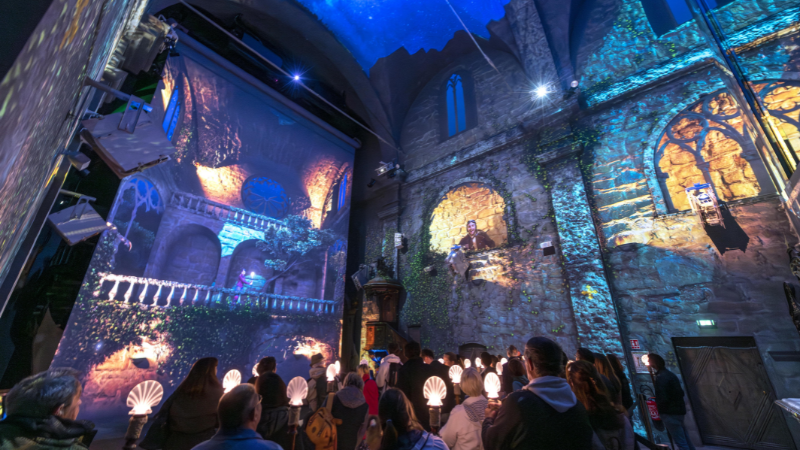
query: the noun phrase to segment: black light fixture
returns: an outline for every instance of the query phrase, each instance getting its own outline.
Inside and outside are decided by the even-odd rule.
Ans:
[[[371,179],[369,183],[367,185],[368,188],[370,188],[374,186],[376,182],[376,180],[375,179]]]

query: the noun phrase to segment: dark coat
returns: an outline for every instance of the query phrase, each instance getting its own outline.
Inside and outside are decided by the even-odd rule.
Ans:
[[[285,406],[266,409],[262,407],[262,415],[256,430],[265,440],[274,442],[285,449],[291,449],[292,436],[289,434],[288,421],[289,408]]]
[[[554,450],[590,450],[592,446],[593,431],[586,410],[579,401],[571,408],[562,413],[558,412],[538,396],[529,390],[521,390],[507,396],[495,418],[486,418],[483,423],[482,436],[484,450]]]
[[[19,449],[34,450],[86,450],[87,446],[82,443],[86,437],[93,437],[94,431],[94,426],[91,422],[83,421],[73,421],[55,416],[39,419],[11,416],[0,423],[0,446],[5,450]]]
[[[460,241],[459,244],[464,251],[475,250],[480,250],[487,249],[495,247],[495,243],[487,234],[487,233],[481,230],[477,230],[475,236],[475,246],[473,246],[472,237],[468,235],[464,236]]]
[[[401,390],[411,402],[418,420],[426,430],[430,429],[427,401],[424,396],[424,383],[430,377],[436,375],[431,367],[418,357],[409,360],[398,370],[398,379],[397,388]]]
[[[656,404],[659,414],[676,415],[686,415],[686,407],[684,399],[684,392],[676,375],[666,369],[659,370],[655,377],[655,394]]]
[[[502,391],[506,393],[510,393],[514,391],[513,386],[514,376],[511,372],[509,365],[510,360],[519,360],[521,357],[513,356],[515,357],[510,357],[506,363],[502,365],[503,371],[502,370],[501,383]]]
[[[455,397],[453,384],[449,374],[449,367],[441,363],[437,360],[435,360],[429,365],[431,368],[435,376],[442,378],[447,388],[447,393],[445,398],[443,401],[442,413],[449,413],[455,406]]]
[[[221,385],[207,387],[205,393],[198,397],[191,397],[176,391],[170,408],[168,421],[169,429],[169,434],[163,446],[163,450],[189,450],[198,444],[211,438],[216,433],[217,423],[217,407],[220,399],[224,392],[223,387]]]
[[[621,398],[623,407],[627,410],[630,410],[634,403],[630,384],[624,371],[619,372],[615,372],[621,384]]]
[[[365,422],[368,412],[369,407],[362,392],[353,386],[342,388],[334,397],[331,413],[333,417],[342,421],[342,423],[336,425],[337,431],[337,450],[355,450],[361,440],[362,426]]]
[[[266,409],[285,406],[288,406],[288,398],[286,393],[287,389],[286,385],[280,376],[273,372],[266,372],[257,377],[256,388],[258,394],[262,396],[262,408]]]

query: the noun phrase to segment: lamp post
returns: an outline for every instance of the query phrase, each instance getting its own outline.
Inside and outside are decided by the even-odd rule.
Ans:
[[[454,365],[449,369],[449,375],[453,384],[454,388],[454,392],[456,399],[456,404],[460,404],[461,396],[460,381],[463,370],[460,366]]]
[[[424,387],[424,396],[428,399],[429,413],[429,423],[433,432],[437,435],[441,424],[441,408],[443,404],[442,401],[446,396],[446,386],[444,382],[441,378],[435,376],[429,378],[426,381]]]
[[[491,372],[486,374],[484,381],[484,389],[487,393],[487,397],[490,403],[499,403],[499,394],[501,387],[500,380],[496,373]]]
[[[143,427],[148,422],[148,414],[152,413],[152,407],[157,405],[161,400],[163,396],[163,387],[156,381],[148,380],[138,384],[132,389],[127,398],[127,406],[132,408],[129,414],[131,416],[125,436],[125,443],[122,449],[131,450],[136,448],[136,442],[140,437]]]
[[[296,377],[292,379],[287,387],[287,397],[289,397],[289,411],[288,422],[289,432],[292,436],[292,450],[294,450],[297,431],[300,420],[300,412],[303,401],[306,397],[308,392],[308,387],[307,383],[303,377]]]

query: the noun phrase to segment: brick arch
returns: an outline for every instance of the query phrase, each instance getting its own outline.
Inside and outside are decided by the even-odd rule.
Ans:
[[[221,244],[215,233],[206,227],[193,223],[180,226],[172,232],[161,258],[158,278],[177,282],[204,285],[211,285],[216,279],[220,263],[222,250]]]

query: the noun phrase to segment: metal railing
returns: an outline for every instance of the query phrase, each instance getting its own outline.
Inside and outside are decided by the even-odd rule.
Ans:
[[[105,273],[100,273],[100,283],[98,289],[93,292],[93,297],[113,301],[119,301],[128,304],[140,304],[164,308],[179,307],[212,307],[216,306],[233,307],[242,307],[247,306],[271,312],[278,315],[295,314],[335,314],[338,309],[335,301],[253,292],[228,288],[190,284],[171,281]]]
[[[170,200],[170,206],[183,210],[207,217],[212,217],[223,221],[237,224],[252,229],[265,230],[269,228],[276,228],[281,229],[286,227],[283,221],[251,212],[246,210],[215,202],[200,196],[179,192],[174,192]]]

